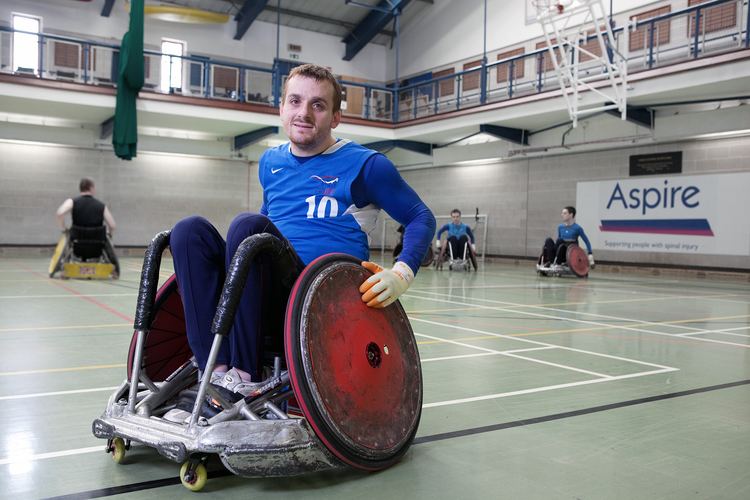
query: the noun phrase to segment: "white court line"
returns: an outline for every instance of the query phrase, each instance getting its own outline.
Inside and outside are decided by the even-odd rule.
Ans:
[[[104,445],[97,445],[99,446],[65,450],[54,452],[26,455],[22,455],[14,457],[0,459],[0,465],[5,465],[17,463],[25,463],[40,460],[68,456],[97,452],[102,453],[105,449]]]
[[[0,299],[28,299],[51,298],[62,298],[66,299],[86,297],[94,298],[95,297],[107,297],[130,296],[138,296],[137,292],[131,292],[129,293],[114,293],[92,294],[81,294],[71,295],[70,293],[66,294],[31,295],[0,296]]]
[[[729,328],[725,329],[705,331],[691,332],[676,335],[682,337],[694,335],[703,335],[711,333],[725,335],[736,336],[745,338],[750,337],[750,334],[729,333],[739,330],[745,330],[750,329],[750,326],[742,326],[744,327]]]
[[[428,320],[417,318],[410,318],[411,321],[417,321],[426,323],[475,333],[479,333],[495,337],[513,340],[521,342],[561,349],[596,356],[608,358],[648,366],[655,367],[660,369],[677,370],[676,368],[666,366],[618,356],[590,351],[538,341],[517,337],[476,329],[454,325]]]
[[[643,320],[639,320],[614,316],[562,309],[554,308],[546,306],[532,305],[525,306],[521,304],[521,307],[527,307],[579,315],[597,317],[605,319],[624,321],[653,326],[664,326],[679,329],[690,330],[696,333],[714,333],[718,330],[709,330],[672,323],[666,322],[661,323]],[[502,304],[513,304],[511,303],[477,298],[473,300],[482,300],[480,301]],[[682,297],[677,296],[669,298],[681,299],[690,297]],[[678,336],[683,335],[678,333]]]
[[[116,385],[112,387],[103,387],[87,389],[70,390],[62,391],[39,393],[4,396],[0,396],[0,401],[5,400],[23,399],[32,398],[64,395],[86,393],[108,391],[112,391],[118,388]]]
[[[467,344],[460,342],[415,332],[416,335],[434,340],[438,340],[452,344],[483,351],[492,354],[500,355],[522,359],[571,371],[573,371],[604,378],[610,378],[609,375],[599,373],[574,367],[531,358],[524,357],[513,353],[514,352],[525,352],[533,349],[518,349],[511,351],[500,351]],[[546,348],[554,348],[554,346],[544,346],[533,350],[538,350]]]
[[[625,379],[677,371],[677,368],[667,368],[663,369],[609,377],[610,378],[600,378],[576,382],[534,388],[472,397],[449,400],[423,404],[423,409],[445,406],[455,405],[487,400],[547,391],[592,384],[603,382],[608,382]]]
[[[501,353],[497,352],[481,352],[483,353],[467,354],[463,355],[447,356],[433,358],[421,359],[421,363],[436,361],[452,360],[457,359],[479,357],[497,355]],[[534,348],[518,349],[502,352],[508,353],[523,352],[553,349],[556,347],[538,347]],[[419,333],[414,335],[420,335]]]
[[[475,298],[471,298],[471,300],[514,307],[538,309],[557,312],[566,313],[574,315],[578,315],[595,317],[612,320],[622,321],[653,326],[665,326],[693,331],[699,331],[703,329],[681,325],[667,324],[643,320],[639,320],[615,316],[593,313],[579,311],[575,311],[539,305],[528,305],[504,301],[500,301],[491,299]],[[434,292],[422,292],[428,294],[442,296]]]
[[[438,299],[438,298],[415,295],[408,293],[407,296],[416,299],[460,305],[474,306],[478,308],[518,314],[522,315],[574,322],[603,327],[611,329],[619,329],[675,338],[677,334],[672,334],[621,325],[616,325],[586,320],[536,313],[514,309],[510,309],[499,307],[487,306],[480,304],[471,304],[454,300]],[[688,339],[713,343],[731,345],[750,349],[750,345],[704,338],[698,337],[683,337]],[[419,318],[410,318],[413,321]]]

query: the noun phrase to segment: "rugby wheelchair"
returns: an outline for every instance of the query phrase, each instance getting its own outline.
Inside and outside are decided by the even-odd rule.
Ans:
[[[476,257],[470,246],[469,239],[461,240],[455,240],[447,239],[445,243],[447,247],[445,254],[449,271],[457,270],[464,271],[470,271],[473,265],[474,271],[478,270]],[[444,262],[439,251],[436,260],[436,269],[442,270]],[[460,241],[463,241],[462,249],[454,248],[460,246]]]
[[[120,271],[119,263],[105,225],[95,227],[72,226],[64,231],[57,244],[49,265],[49,277],[54,277],[58,272],[62,278],[104,279],[118,279]]]
[[[409,321],[399,301],[381,310],[366,307],[357,288],[371,274],[355,258],[342,254],[327,254],[313,261],[297,276],[291,246],[270,234],[252,235],[241,243],[230,265],[212,325],[214,337],[204,375],[200,378],[186,339],[183,307],[174,275],[157,290],[161,255],[169,243],[169,230],[154,237],[144,258],[134,324],[135,329],[127,359],[127,377],[111,396],[102,415],[91,424],[94,436],[108,440],[105,449],[119,464],[134,441],[152,448],[168,459],[181,464],[180,479],[186,488],[198,492],[207,482],[206,460],[216,455],[230,472],[247,477],[288,476],[347,466],[371,472],[391,466],[406,453],[416,434],[422,407],[422,374],[416,343]],[[231,403],[209,381],[222,342],[229,334],[250,267],[259,255],[267,255],[273,263],[275,280],[290,293],[285,310],[278,319],[284,342],[273,361],[264,385],[243,399]],[[188,400],[191,416],[181,423],[167,421],[164,414]],[[266,352],[274,351],[273,339],[268,339]]]
[[[397,260],[403,249],[403,242],[404,226],[402,225],[396,230],[399,234],[399,240],[395,246],[393,250],[393,263],[395,264]],[[420,267],[429,267],[433,263],[434,257],[434,251],[430,245],[425,253],[420,264]]]
[[[554,250],[554,242],[550,239],[548,239],[537,262],[536,267],[537,274],[541,276],[572,277],[587,278],[591,267],[586,253],[578,244],[573,242],[567,243],[564,251],[565,257],[564,262],[562,258],[562,249],[556,253]],[[552,252],[548,249],[550,241],[552,244]],[[550,253],[554,253],[554,257],[550,260]]]

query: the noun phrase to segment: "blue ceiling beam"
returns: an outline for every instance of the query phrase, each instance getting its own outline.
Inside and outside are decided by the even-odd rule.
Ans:
[[[359,51],[367,45],[387,24],[393,20],[395,13],[403,10],[410,0],[381,0],[377,6],[372,7],[371,12],[342,40],[346,45],[344,60],[349,61],[355,57]]]
[[[234,150],[236,151],[242,149],[247,146],[257,142],[268,136],[276,134],[279,132],[279,127],[275,126],[269,126],[249,132],[234,137],[233,142]]]
[[[106,139],[112,135],[114,127],[114,116],[111,116],[100,124],[100,139]]]
[[[260,13],[264,10],[269,0],[246,0],[235,17],[237,24],[236,33],[234,37],[235,40],[240,40]]]
[[[404,140],[384,140],[370,143],[363,145],[366,147],[380,152],[385,153],[395,148],[400,148],[426,155],[432,155],[433,144],[416,141]]]
[[[645,107],[635,107],[627,105],[626,108],[626,120],[646,128],[652,128],[653,122],[653,117],[651,111]],[[612,109],[605,112],[619,118],[621,115],[620,110]]]
[[[529,132],[528,130],[501,126],[488,124],[480,124],[480,132],[519,144],[525,145],[529,144],[528,140]]]
[[[103,17],[109,17],[113,7],[115,0],[105,0],[104,4],[102,8],[101,15]]]

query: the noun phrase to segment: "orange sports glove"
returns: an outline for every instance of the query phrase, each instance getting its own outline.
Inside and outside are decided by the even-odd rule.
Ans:
[[[375,274],[363,282],[359,288],[363,302],[366,302],[368,307],[383,308],[396,301],[408,288],[414,277],[414,273],[408,265],[399,261],[389,270],[385,270],[380,266],[372,262],[362,262],[362,266]]]

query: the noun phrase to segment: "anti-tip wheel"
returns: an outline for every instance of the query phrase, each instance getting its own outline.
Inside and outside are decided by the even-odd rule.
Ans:
[[[191,467],[191,462],[187,461],[181,466],[180,473],[180,478],[182,485],[188,489],[188,490],[196,492],[201,490],[205,487],[208,477],[206,466],[200,463],[193,467]]]
[[[122,463],[125,457],[126,451],[126,445],[123,439],[119,437],[114,437],[109,447],[109,452],[111,453],[113,461],[118,464]]]

